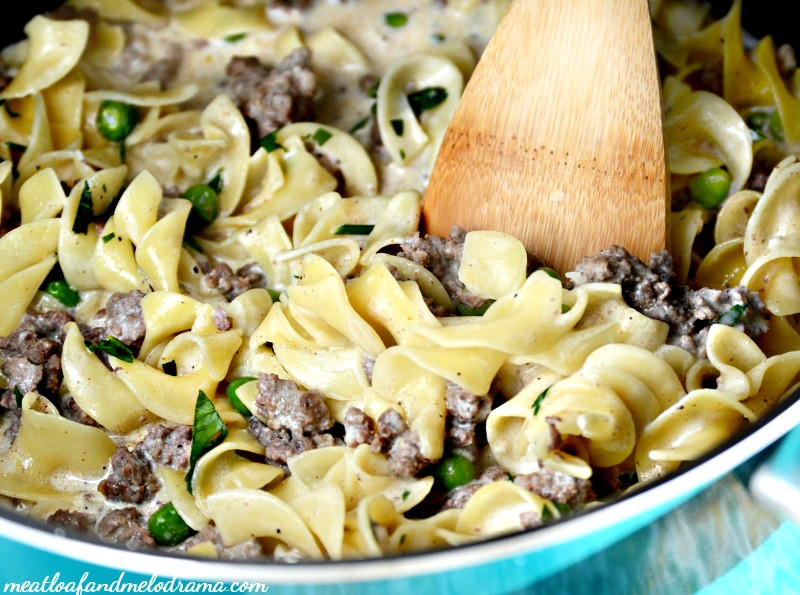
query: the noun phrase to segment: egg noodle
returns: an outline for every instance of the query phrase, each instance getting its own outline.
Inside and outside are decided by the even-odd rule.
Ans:
[[[287,560],[364,557],[461,544],[559,519],[591,501],[560,495],[558,485],[578,486],[604,497],[664,475],[715,447],[767,412],[795,387],[800,371],[800,289],[795,258],[800,258],[800,75],[769,37],[744,45],[738,0],[723,19],[713,20],[699,4],[677,1],[650,1],[663,79],[664,122],[673,197],[671,244],[677,280],[693,288],[748,288],[766,305],[770,330],[750,338],[736,319],[709,321],[703,349],[692,351],[668,342],[670,325],[633,309],[619,284],[559,279],[546,269],[533,268],[520,241],[499,232],[469,231],[456,261],[458,282],[482,307],[462,304],[438,272],[410,254],[428,174],[465,82],[508,2],[490,0],[335,2],[69,0],[66,13],[36,16],[25,26],[25,38],[1,52],[8,80],[0,93],[0,204],[4,234],[0,239],[0,333],[5,339],[4,445],[0,451],[0,491],[9,505],[40,519],[102,519],[108,512],[134,508],[141,529],[160,545],[203,556],[263,556]],[[226,65],[235,56],[255,56],[265,71],[309,51],[315,121],[291,118],[273,130],[257,130],[231,87]],[[101,494],[97,486],[110,476],[119,447],[133,453],[152,427],[193,429],[189,467],[143,454],[144,468],[156,478],[140,499]],[[29,315],[68,310],[57,344],[63,380],[49,393],[38,375],[32,390],[21,390],[10,364],[21,360],[8,344]],[[113,332],[91,341],[86,332],[115,294],[140,293],[145,335],[135,348]],[[321,432],[287,421],[263,403],[269,385],[319,396],[331,421]],[[262,280],[233,293],[208,277],[223,262],[232,271],[257,270]],[[135,125],[118,141],[97,116],[108,105],[126,108]],[[213,213],[198,225],[199,202],[182,197],[198,183],[212,189]],[[169,504],[185,539],[163,538],[154,520]],[[711,206],[697,190],[711,170],[729,184]],[[276,440],[295,449],[283,458],[270,454]],[[69,415],[62,403],[71,398],[88,422]],[[389,434],[387,412],[398,414],[401,430]],[[70,306],[52,284],[78,294]],[[464,415],[456,401],[486,411]],[[356,416],[367,437],[350,434]],[[536,489],[537,478],[551,478],[547,489]],[[291,85],[303,86],[295,66]],[[459,464],[468,474],[453,480]]]

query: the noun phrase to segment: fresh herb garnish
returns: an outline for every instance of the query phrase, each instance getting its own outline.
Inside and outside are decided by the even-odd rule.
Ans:
[[[74,307],[80,302],[80,296],[77,290],[71,287],[65,279],[59,279],[48,282],[44,287],[44,291],[54,297],[67,307]]]
[[[404,130],[404,123],[402,119],[392,119],[390,122],[393,130],[397,136],[402,137]]]
[[[431,35],[431,38],[432,42],[439,44],[439,43],[443,43],[446,39],[444,34],[440,33],[435,33]]]
[[[378,80],[366,90],[366,92],[367,96],[371,98],[376,98],[377,97],[377,93],[380,82],[380,80]]]
[[[264,148],[268,153],[270,153],[278,149],[284,149],[284,147],[277,142],[276,137],[276,132],[271,132],[260,140],[260,146]]]
[[[107,243],[116,237],[114,232],[112,232],[102,237],[102,241],[105,243]]]
[[[538,415],[541,406],[543,401],[546,397],[551,387],[549,387],[539,394],[535,400],[532,406],[534,416]]]
[[[456,305],[457,311],[460,316],[483,316],[488,309],[495,301],[490,299],[485,302],[482,306],[475,308],[471,307],[459,302]]]
[[[448,96],[446,89],[442,87],[427,87],[408,95],[408,101],[417,117],[424,111],[435,108],[446,100]]]
[[[186,476],[187,490],[192,494],[192,480],[197,461],[206,453],[222,442],[228,436],[228,430],[212,403],[201,389],[197,396],[192,434],[192,444],[188,471]]]
[[[281,293],[279,291],[272,289],[266,289],[269,294],[273,302],[279,302]]]
[[[366,116],[355,124],[354,126],[350,128],[348,132],[352,134],[363,128],[367,125],[371,118],[370,116]]]
[[[311,137],[319,146],[323,146],[333,135],[326,130],[322,128],[318,128]]]
[[[387,25],[394,28],[399,28],[403,27],[407,24],[408,20],[408,14],[401,12],[393,12],[389,13],[384,13],[384,20]]]
[[[175,360],[171,360],[162,364],[162,369],[165,374],[171,376],[177,376],[177,365]]]
[[[128,363],[132,363],[134,358],[133,353],[130,348],[115,337],[108,335],[107,338],[100,341],[95,345],[88,340],[84,340],[84,344],[89,351],[93,353],[100,351],[104,352],[116,358]]]
[[[410,491],[409,490],[405,490],[402,495],[402,500],[405,501],[409,497],[410,493]]]
[[[92,194],[88,182],[84,182],[84,187],[81,193],[72,229],[73,233],[87,234],[89,224],[92,222],[93,218]]]
[[[571,307],[565,304],[562,304],[561,311],[562,309],[562,314],[565,314],[569,312],[571,308]]]
[[[374,228],[374,225],[366,224],[343,224],[336,228],[333,233],[335,235],[369,235]]]
[[[231,43],[235,43],[243,39],[248,35],[245,33],[236,33],[238,34],[233,34],[225,37],[223,38],[225,42]]]
[[[21,410],[22,405],[22,401],[24,396],[17,385],[15,385],[13,390],[17,407],[17,408]]]
[[[405,160],[406,156],[406,154],[404,150],[402,149],[399,150],[399,155],[401,159],[401,160]]]
[[[745,305],[738,304],[733,306],[728,310],[723,313],[716,319],[715,323],[722,324],[733,327],[740,321],[746,309]]]

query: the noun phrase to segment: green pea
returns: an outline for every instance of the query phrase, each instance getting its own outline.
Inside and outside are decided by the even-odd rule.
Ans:
[[[148,529],[158,545],[165,546],[172,546],[177,545],[196,533],[180,516],[172,503],[170,502],[154,512],[148,521]]]
[[[731,175],[725,170],[717,166],[695,176],[689,183],[689,192],[692,199],[706,209],[713,209],[719,206],[727,196],[731,183]]]
[[[474,464],[467,458],[461,455],[453,453],[442,458],[436,466],[434,471],[434,475],[446,490],[450,490],[468,483],[474,478],[475,473]]]
[[[785,141],[785,136],[781,118],[779,111],[775,109],[769,117],[768,124],[768,129],[771,136],[776,140],[781,141]]]
[[[243,385],[253,381],[258,380],[254,377],[246,376],[234,380],[226,387],[226,394],[232,406],[240,413],[246,417],[251,417],[252,413],[248,409],[237,396],[236,391]]]
[[[98,131],[104,138],[113,141],[121,141],[129,135],[135,126],[138,120],[139,112],[138,108],[132,105],[117,101],[111,100],[105,100],[101,104],[96,116],[95,124]]]
[[[63,304],[68,307],[73,307],[77,305],[80,300],[80,296],[78,292],[69,285],[65,279],[48,282],[43,290],[57,299]]]
[[[193,224],[202,227],[211,223],[217,218],[219,211],[219,201],[217,193],[208,185],[204,184],[198,184],[188,187],[184,193],[184,197],[192,203],[192,211],[190,216]]]

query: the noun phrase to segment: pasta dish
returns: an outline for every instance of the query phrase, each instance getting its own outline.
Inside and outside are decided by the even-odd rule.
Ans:
[[[272,0],[70,0],[58,9],[29,20],[23,38],[0,52],[0,494],[5,505],[55,526],[137,548],[151,547],[198,556],[289,561],[367,557],[463,544],[552,522],[667,474],[712,449],[767,412],[796,386],[800,372],[799,192],[800,79],[792,48],[742,34],[739,0],[723,18],[714,19],[702,5],[676,0],[650,2],[663,82],[664,127],[672,192],[671,249],[643,262],[616,245],[585,258],[563,278],[527,253],[520,241],[500,232],[454,228],[448,238],[419,232],[421,202],[436,153],[467,79],[509,2],[501,0]]]

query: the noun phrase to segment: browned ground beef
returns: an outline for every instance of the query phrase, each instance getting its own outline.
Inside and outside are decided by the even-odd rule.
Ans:
[[[361,444],[370,443],[374,437],[375,425],[372,419],[368,416],[359,408],[352,406],[346,411],[343,423],[345,430],[345,435],[344,440],[347,447],[354,448]]]
[[[458,271],[461,261],[466,231],[458,226],[452,226],[449,239],[429,234],[423,237],[417,232],[405,239],[401,246],[400,255],[426,268],[440,280],[452,299],[471,308],[481,308],[487,301],[469,292],[458,278]]]
[[[100,425],[83,410],[77,403],[72,396],[67,394],[60,396],[59,403],[59,410],[62,414],[66,418],[81,424],[96,427],[100,427]]]
[[[137,509],[132,507],[112,510],[100,519],[96,529],[98,535],[103,539],[126,545],[130,547],[154,547],[155,543],[147,528],[145,519]]]
[[[2,371],[6,377],[9,388],[5,393],[0,404],[8,409],[15,409],[16,405],[12,389],[16,385],[22,394],[33,391],[38,391],[47,396],[54,396],[57,392],[62,380],[60,356],[65,335],[65,325],[73,319],[66,311],[56,310],[45,313],[26,313],[18,327],[9,336],[0,338],[0,356],[3,360]]]
[[[184,551],[198,544],[209,542],[213,544],[218,554],[221,559],[247,560],[263,558],[265,554],[261,545],[256,539],[250,539],[236,545],[230,546],[225,546],[217,528],[209,524],[204,527],[196,534],[179,545],[175,551]]]
[[[126,36],[126,44],[113,64],[113,70],[118,87],[127,88],[144,81],[157,81],[163,89],[173,84],[174,78],[183,60],[184,51],[179,43],[165,43],[163,39],[150,34],[153,26],[140,23],[128,23],[123,26]]]
[[[466,448],[476,446],[476,426],[485,421],[491,410],[492,399],[487,396],[477,396],[473,394],[454,383],[448,381],[446,395],[447,425],[447,436],[452,447],[457,448]]]
[[[371,449],[376,452],[382,452],[388,456],[389,465],[392,472],[401,477],[414,477],[432,462],[424,457],[420,451],[418,434],[410,429],[398,411],[394,409],[387,409],[378,418],[376,432],[371,444]]]
[[[484,471],[478,478],[462,486],[453,489],[449,491],[442,509],[463,508],[471,497],[483,486],[496,481],[510,480],[508,475],[500,466],[492,466]]]
[[[111,469],[108,477],[100,482],[98,489],[108,500],[119,501],[131,503],[140,503],[154,495],[158,491],[159,482],[152,472],[148,461],[141,449],[137,448],[130,452],[125,446],[119,446],[111,459]]]
[[[80,512],[63,509],[59,509],[52,514],[47,518],[47,522],[65,527],[65,528],[77,531],[84,531],[91,530],[94,526],[96,518],[88,514]]]
[[[142,447],[153,459],[157,464],[169,467],[176,470],[187,470],[191,451],[192,428],[186,425],[168,426],[157,423],[148,426],[146,435],[142,442]]]
[[[565,473],[544,468],[535,473],[514,477],[514,483],[548,500],[561,504],[566,504],[572,507],[577,507],[596,499],[591,484],[588,480],[575,478]]]
[[[230,330],[233,326],[233,322],[230,316],[227,315],[225,311],[221,307],[216,307],[212,315],[212,320],[217,330],[222,331],[226,331]]]
[[[311,52],[306,48],[299,48],[294,50],[273,68],[266,67],[256,57],[234,57],[226,66],[226,73],[229,78],[227,85],[231,95],[243,114],[255,122],[260,136],[264,136],[290,123],[300,121],[312,121],[314,117],[314,106],[313,101],[317,88],[316,78],[311,69]]]
[[[734,326],[754,338],[766,332],[768,326],[766,309],[758,294],[741,287],[719,290],[705,288],[694,290],[678,283],[672,267],[672,257],[667,251],[654,253],[648,266],[619,246],[612,246],[591,257],[584,258],[576,267],[576,274],[570,276],[576,285],[593,282],[607,282],[620,284],[625,301],[636,310],[651,318],[665,322],[671,326],[667,342],[685,349],[701,357],[705,357],[705,343],[708,330],[718,317],[735,306],[743,308],[742,315]]]
[[[249,420],[249,430],[265,447],[265,456],[267,460],[285,464],[288,459],[303,451],[334,444],[334,439],[327,431],[334,425],[328,411],[324,396],[316,390],[307,391],[302,389],[293,381],[280,379],[275,374],[260,374],[258,382],[258,392],[256,400],[258,414],[267,419],[266,425],[254,416]]]
[[[110,296],[104,308],[98,311],[92,320],[92,328],[81,328],[84,337],[94,342],[105,338],[110,335],[114,337],[129,347],[136,353],[141,346],[146,332],[146,327],[141,305],[141,301],[145,294],[137,290],[129,293],[116,293]]]
[[[265,287],[266,280],[262,271],[256,263],[249,263],[239,268],[235,273],[227,263],[220,263],[204,273],[204,279],[209,288],[215,289],[222,293],[228,301],[232,301],[246,291],[255,287]]]

